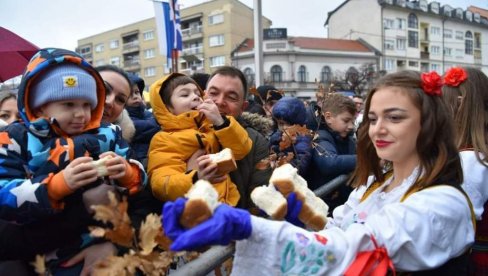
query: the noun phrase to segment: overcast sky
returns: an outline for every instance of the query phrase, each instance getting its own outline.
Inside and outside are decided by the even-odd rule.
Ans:
[[[83,38],[149,18],[154,16],[152,0],[0,0],[0,25],[20,35],[40,47],[56,47],[74,50],[79,39]],[[328,14],[345,0],[262,0],[262,14],[274,22],[272,27],[279,28],[287,28],[290,36],[326,37],[326,30],[323,26]],[[448,4],[455,8],[460,7],[464,9],[470,5],[474,5],[488,10],[488,0],[440,0],[441,4]],[[180,0],[181,8],[192,6],[199,3],[205,2],[205,0]],[[250,7],[253,7],[253,0],[239,0]]]

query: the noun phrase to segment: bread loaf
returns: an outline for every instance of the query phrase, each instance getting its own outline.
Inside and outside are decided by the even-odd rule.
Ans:
[[[108,175],[108,171],[106,165],[106,161],[113,158],[112,156],[108,155],[96,161],[92,161],[92,165],[97,169],[98,177],[103,177]]]
[[[191,228],[197,225],[211,217],[215,208],[219,205],[218,198],[218,194],[214,187],[206,180],[198,180],[187,193],[185,196],[188,200],[185,204],[184,210],[180,218],[180,224],[186,228]]]
[[[272,218],[276,220],[283,220],[286,215],[287,211],[287,202],[283,195],[279,191],[278,192],[272,184],[267,186],[260,186],[254,189],[251,194],[251,198],[254,203],[258,207],[262,210]]]
[[[228,148],[224,148],[224,149],[217,153],[213,154],[209,154],[209,156],[212,161],[212,162],[217,164],[217,173],[221,175],[223,175],[235,170],[237,167],[232,151]]]
[[[284,164],[274,170],[270,179],[270,183],[274,185],[278,191],[279,191],[286,197],[292,192],[297,193],[297,200],[303,201],[302,209],[299,215],[299,219],[309,228],[316,231],[322,230],[324,228],[327,221],[328,207],[325,202],[314,194],[308,187],[306,180],[301,177],[298,173],[298,170],[290,164]]]

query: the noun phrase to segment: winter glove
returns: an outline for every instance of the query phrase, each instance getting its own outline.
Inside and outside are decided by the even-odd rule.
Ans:
[[[297,199],[297,195],[294,191],[288,195],[287,200],[287,213],[285,217],[285,220],[299,227],[300,227],[304,228],[305,226],[299,219],[298,217],[302,208],[303,203],[299,200]]]
[[[250,215],[248,211],[231,207],[225,204],[221,204],[215,209],[212,217],[206,221],[190,229],[185,229],[179,224],[179,220],[184,208],[185,199],[180,198],[173,202],[166,203],[163,210],[163,223],[166,235],[171,238],[173,242],[170,249],[174,251],[189,250],[194,250],[205,246],[214,245],[227,245],[233,240],[241,240],[249,237],[252,231]]]

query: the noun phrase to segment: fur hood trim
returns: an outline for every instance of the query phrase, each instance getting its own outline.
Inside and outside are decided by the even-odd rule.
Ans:
[[[124,140],[125,140],[129,143],[131,143],[136,131],[134,124],[128,113],[127,109],[123,109],[123,111],[115,121],[114,124],[120,126],[122,130],[122,135]]]
[[[274,121],[271,119],[255,113],[243,112],[241,116],[240,117],[240,122],[242,123],[243,127],[250,127],[254,129],[262,134],[266,137],[270,136],[273,130]]]

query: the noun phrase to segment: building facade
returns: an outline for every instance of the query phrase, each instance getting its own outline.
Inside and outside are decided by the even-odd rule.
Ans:
[[[278,89],[282,89],[286,95],[313,100],[320,84],[327,88],[336,76],[352,72],[357,72],[366,65],[376,71],[379,64],[379,52],[363,41],[304,37],[285,37],[277,39],[264,39],[263,44],[263,61],[264,83],[273,85]],[[254,74],[255,70],[254,57],[254,39],[246,39],[232,54],[233,65],[243,71],[251,87],[254,85]]]
[[[183,48],[179,55],[178,71],[189,75],[195,72],[205,72],[210,73],[219,66],[231,64],[231,51],[247,37],[253,37],[253,10],[237,0],[214,0],[180,10]],[[78,40],[77,52],[95,66],[107,64],[113,64],[142,77],[148,86],[165,74],[169,73],[166,57],[159,53],[158,38],[155,18],[150,18],[145,20]],[[270,20],[263,17],[263,27],[267,28],[272,25]]]
[[[488,36],[488,19],[477,12],[472,12],[472,9],[464,10],[439,3],[434,1],[430,2],[423,0],[416,1],[400,0],[370,0],[352,1],[346,0],[337,8],[329,13],[325,25],[328,29],[329,38],[363,39],[381,52],[380,69],[389,72],[407,69],[426,71],[434,70],[442,73],[454,65],[478,67],[488,74],[488,44],[483,42]]]

